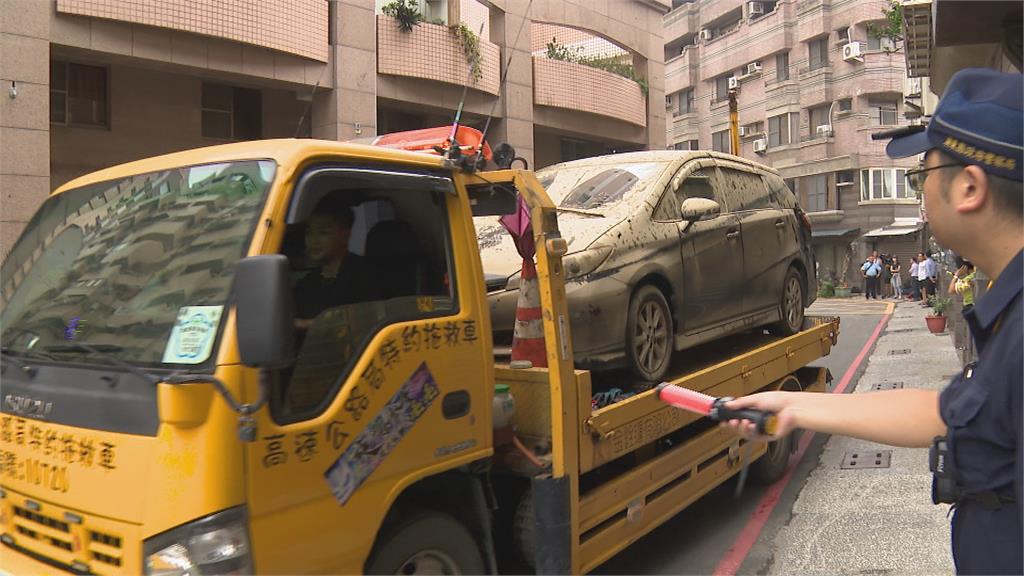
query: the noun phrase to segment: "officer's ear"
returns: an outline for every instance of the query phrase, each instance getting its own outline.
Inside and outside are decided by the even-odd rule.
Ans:
[[[982,209],[991,198],[990,179],[981,167],[974,165],[968,165],[960,172],[959,177],[950,180],[950,202],[957,211],[963,214],[974,213]]]

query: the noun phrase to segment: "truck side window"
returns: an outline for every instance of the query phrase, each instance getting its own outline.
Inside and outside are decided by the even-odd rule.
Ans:
[[[294,365],[277,373],[272,392],[271,410],[276,422],[285,423],[312,418],[325,410],[350,376],[353,367],[376,333],[386,326],[400,322],[451,315],[457,312],[456,292],[450,268],[452,258],[445,193],[437,190],[394,189],[383,183],[379,189],[363,184],[355,190],[340,183],[340,188],[328,191],[317,203],[310,217],[288,229],[281,251],[292,261],[297,317],[297,358]],[[327,270],[323,237],[348,244],[328,248],[347,252],[337,270]],[[308,319],[297,311],[311,312]],[[308,233],[310,226],[322,228]],[[312,287],[313,293],[303,293]]]

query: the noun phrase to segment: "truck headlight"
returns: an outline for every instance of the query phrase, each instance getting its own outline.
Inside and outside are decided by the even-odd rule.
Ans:
[[[155,576],[187,576],[239,574],[253,574],[250,543],[247,530],[247,515],[243,506],[220,512],[175,528],[146,540],[143,545],[145,574]]]
[[[595,247],[565,256],[563,260],[563,266],[565,270],[566,279],[572,279],[592,273],[609,258],[613,250],[611,247]]]

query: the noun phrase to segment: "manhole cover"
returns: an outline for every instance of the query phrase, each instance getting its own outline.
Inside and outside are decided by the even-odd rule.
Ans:
[[[880,451],[854,452],[846,453],[841,466],[842,469],[890,468],[892,450],[882,450]]]
[[[888,354],[891,355],[904,355],[909,354],[911,353],[911,349],[893,349],[895,350],[890,350]]]
[[[874,390],[888,390],[901,389],[905,386],[903,381],[895,381],[893,382],[882,382],[874,384],[872,388]]]

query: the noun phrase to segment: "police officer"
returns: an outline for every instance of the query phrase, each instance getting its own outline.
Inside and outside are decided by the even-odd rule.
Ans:
[[[927,128],[913,127],[896,132],[886,151],[891,158],[924,154],[924,168],[906,173],[911,187],[923,194],[924,207],[936,240],[967,258],[995,282],[965,315],[979,354],[977,362],[968,366],[942,391],[910,389],[851,395],[769,392],[740,398],[727,405],[731,408],[756,408],[777,413],[779,421],[778,437],[798,428],[855,437],[896,446],[931,447],[934,501],[953,504],[952,553],[958,574],[1024,574],[1022,518],[1022,460],[1022,405],[1024,401],[1024,320],[1021,301],[1024,282],[1024,192],[1021,179],[1024,162],[1024,76],[983,69],[964,69],[953,76]],[[756,434],[752,422],[733,420],[727,424],[748,436]]]

